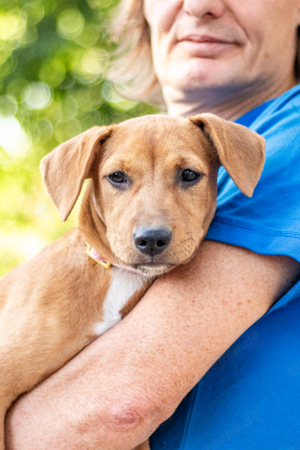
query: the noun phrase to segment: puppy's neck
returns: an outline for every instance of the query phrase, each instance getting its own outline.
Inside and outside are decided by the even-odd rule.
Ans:
[[[104,259],[114,265],[116,265],[117,261],[112,252],[106,234],[106,227],[101,218],[100,218],[95,206],[93,196],[93,182],[91,179],[84,194],[84,195],[79,216],[79,229],[83,235],[87,243],[96,250],[99,255]]]

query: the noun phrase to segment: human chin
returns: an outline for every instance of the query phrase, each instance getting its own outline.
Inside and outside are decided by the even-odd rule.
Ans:
[[[168,85],[184,90],[186,90],[197,88],[204,88],[223,87],[234,81],[235,77],[233,67],[228,64],[224,64],[217,60],[194,58],[180,65],[178,61],[170,66],[165,78],[172,81]]]
[[[193,49],[187,51],[186,47],[191,43],[187,42],[182,45],[177,45],[164,59],[164,64],[160,66],[165,68],[165,75],[172,85],[176,83],[178,87],[193,87],[198,85],[207,86],[211,85],[222,86],[230,78],[239,74],[234,72],[241,71],[241,66],[245,66],[245,55],[242,46],[234,45],[213,44],[213,48],[209,48],[209,44],[203,43],[203,47],[196,49],[193,55]]]

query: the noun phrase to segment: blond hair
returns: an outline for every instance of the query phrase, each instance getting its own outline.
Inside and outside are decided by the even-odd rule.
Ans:
[[[114,11],[108,27],[108,31],[111,37],[118,45],[118,49],[113,53],[110,67],[107,74],[107,79],[111,80],[115,85],[116,89],[121,96],[130,100],[144,101],[158,105],[165,110],[165,105],[162,94],[161,87],[158,81],[154,70],[152,58],[150,36],[150,28],[145,18],[143,8],[143,0],[121,0],[119,4]],[[300,27],[298,27],[297,49],[295,49],[295,72],[298,82],[300,81]]]

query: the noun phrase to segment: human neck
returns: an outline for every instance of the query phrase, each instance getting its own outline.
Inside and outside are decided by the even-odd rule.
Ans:
[[[297,83],[294,76],[284,81],[268,86],[261,84],[258,88],[252,87],[246,89],[242,89],[243,94],[239,95],[233,91],[228,99],[224,98],[224,94],[220,88],[216,95],[216,90],[208,90],[199,92],[199,96],[200,100],[196,102],[191,101],[191,96],[195,97],[195,92],[185,93],[175,91],[168,88],[164,89],[164,96],[166,100],[169,115],[174,116],[188,117],[206,112],[215,114],[222,118],[233,121],[265,102],[281,95]],[[241,89],[238,90],[240,94]]]

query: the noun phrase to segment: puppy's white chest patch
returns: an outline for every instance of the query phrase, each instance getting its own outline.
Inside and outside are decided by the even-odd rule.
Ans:
[[[145,280],[141,275],[114,267],[112,269],[112,274],[110,286],[103,305],[103,321],[96,324],[95,332],[99,336],[115,325],[121,320],[121,316],[120,312],[122,309],[133,295],[144,286]]]

